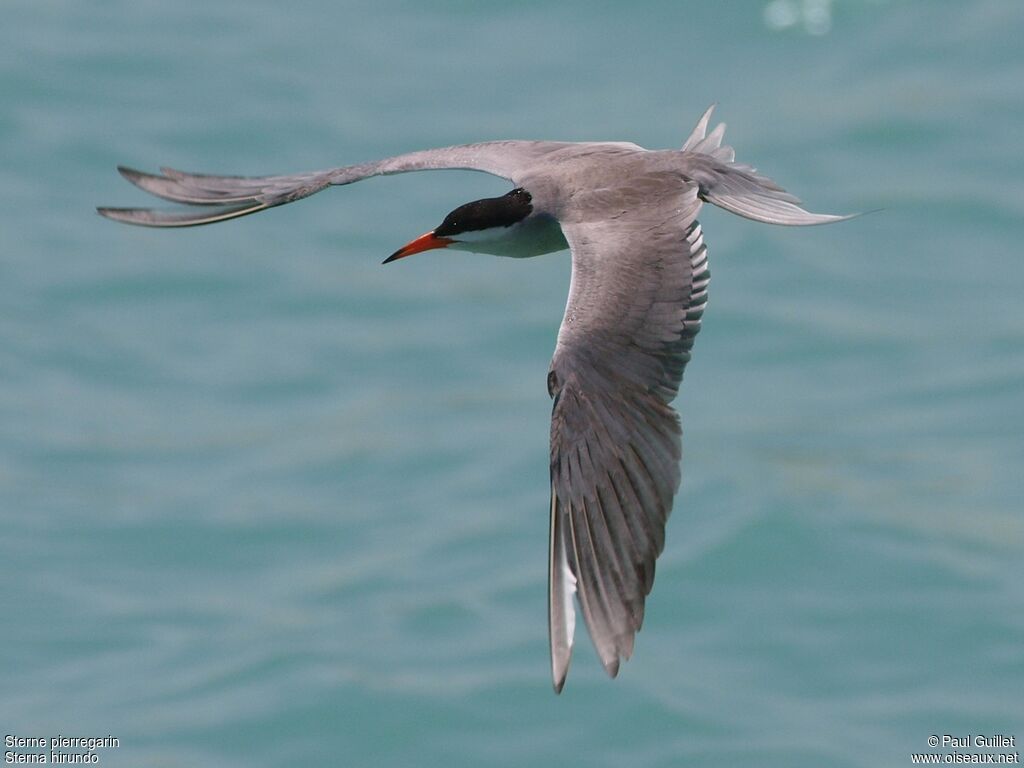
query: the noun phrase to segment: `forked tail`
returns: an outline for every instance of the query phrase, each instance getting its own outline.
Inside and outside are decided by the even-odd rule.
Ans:
[[[709,134],[707,129],[715,104],[707,109],[682,147],[684,161],[683,174],[698,184],[700,198],[735,214],[760,222],[783,225],[802,226],[825,224],[852,218],[860,214],[843,215],[815,214],[802,209],[798,198],[790,194],[769,178],[760,174],[752,167],[735,161],[735,153],[733,147],[721,144],[726,125],[720,122]]]

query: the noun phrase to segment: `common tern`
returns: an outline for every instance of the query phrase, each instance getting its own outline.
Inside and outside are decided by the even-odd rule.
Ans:
[[[515,187],[503,196],[473,201],[450,211],[440,225],[397,250],[385,263],[427,250],[443,248],[521,258],[571,249],[572,273],[567,304],[547,378],[547,389],[553,401],[550,443],[549,636],[554,690],[561,692],[572,656],[576,598],[599,658],[611,677],[632,654],[664,540],[665,526],[680,482],[681,428],[674,401],[706,307],[710,274],[705,241],[697,216],[705,201],[758,222],[798,226],[824,224],[852,217],[806,212],[798,199],[751,167],[734,161],[734,150],[723,143],[724,123],[707,132],[714,105],[705,112],[680,150],[648,150],[629,142],[492,141],[413,152],[367,163],[294,175],[247,177],[195,174],[164,168],[159,175],[118,167],[125,179],[151,194],[189,207],[177,210],[102,207],[97,212],[112,220],[152,227],[188,227],[232,219],[302,199],[331,186],[345,185],[375,176],[436,169],[469,169],[506,178]]]

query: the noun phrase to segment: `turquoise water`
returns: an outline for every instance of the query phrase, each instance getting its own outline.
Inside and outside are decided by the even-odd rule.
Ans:
[[[0,52],[0,730],[17,736],[117,736],[120,747],[98,751],[100,766],[284,765],[905,766],[932,734],[1024,734],[1024,258],[1024,4],[1000,2],[477,3],[332,3],[5,0]],[[381,268],[379,261],[462,202],[507,189],[500,180],[458,172],[377,179],[238,222],[176,233],[119,227],[94,215],[94,205],[145,202],[113,172],[116,163],[250,174],[316,169],[431,146],[499,137],[632,140],[650,147],[678,146],[708,103],[717,101],[737,153],[823,211],[885,210],[841,225],[804,230],[764,227],[712,209],[702,216],[714,269],[710,305],[678,403],[685,422],[683,480],[635,657],[610,682],[582,634],[564,694],[551,694],[546,635],[548,366],[569,280],[566,253],[523,262],[439,251]]]

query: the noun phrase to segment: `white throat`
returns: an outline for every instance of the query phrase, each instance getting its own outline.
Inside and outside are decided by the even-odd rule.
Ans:
[[[495,227],[482,230],[462,232],[455,236],[457,241],[448,246],[449,250],[467,251],[516,258],[528,258],[566,249],[568,245],[560,226],[555,218],[547,214],[529,215],[523,220],[506,227]]]

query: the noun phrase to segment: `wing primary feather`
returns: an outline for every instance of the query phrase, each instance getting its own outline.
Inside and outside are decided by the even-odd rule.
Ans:
[[[576,581],[569,566],[565,544],[564,513],[560,507],[556,491],[552,486],[549,546],[549,635],[553,686],[556,693],[560,693],[564,685],[571,659],[575,626],[575,611],[573,605]]]
[[[261,203],[255,204],[230,207],[213,210],[204,207],[201,211],[187,211],[179,212],[140,208],[124,208],[98,207],[97,212],[103,217],[124,223],[141,226],[169,228],[181,228],[209,224],[249,215],[269,207]]]
[[[615,495],[625,522],[631,533],[631,538],[637,550],[635,562],[641,588],[641,593],[644,597],[649,594],[653,585],[653,557],[648,553],[653,551],[653,546],[647,544],[649,540],[647,533],[643,529],[643,523],[637,518],[642,517],[629,511],[639,509],[639,502],[623,467],[620,472],[609,476],[611,490]],[[639,615],[636,621],[637,630],[643,623],[644,601],[642,596],[639,602]]]
[[[146,192],[170,201],[184,204],[205,206],[212,205],[226,205],[234,203],[253,202],[259,191],[247,190],[244,193],[237,189],[233,191],[190,187],[185,182],[190,176],[165,168],[160,170],[166,175],[151,174],[124,166],[118,166],[119,173],[132,184]]]
[[[637,551],[629,528],[624,519],[623,510],[619,507],[617,497],[611,486],[611,477],[605,477],[597,486],[597,504],[608,540],[608,547],[614,559],[617,570],[616,584],[620,598],[630,615],[630,629],[634,631],[639,628],[639,621],[642,617],[643,596],[637,594],[634,585],[639,572],[638,563],[642,562],[642,555]]]
[[[583,453],[587,454],[585,474],[588,478],[588,486],[593,489],[593,494],[586,497],[584,501],[585,519],[587,523],[589,537],[595,552],[595,562],[602,562],[601,572],[606,577],[601,579],[602,591],[609,606],[609,613],[619,613],[616,608],[629,607],[630,596],[626,585],[630,559],[621,549],[628,545],[621,531],[610,526],[601,493],[604,471],[598,468],[589,457],[589,444],[585,443],[580,448],[582,466]]]
[[[615,637],[615,626],[611,605],[599,575],[600,562],[592,538],[585,502],[578,505],[572,504],[569,518],[577,561],[577,575],[580,600],[595,648],[609,676],[614,677],[618,674],[619,662]]]
[[[626,468],[626,477],[639,503],[639,507],[635,516],[642,525],[648,535],[651,547],[656,555],[663,550],[664,537],[663,532],[658,530],[658,525],[642,510],[653,509],[661,502],[656,495],[648,470],[644,465],[641,458],[631,448],[632,460],[623,464]]]
[[[617,602],[632,613],[634,596],[630,588],[631,576],[636,574],[634,563],[641,557],[635,546],[632,532],[624,519],[625,515],[617,506],[617,500],[606,486],[611,481],[604,467],[605,462],[595,461],[590,457],[591,445],[587,441],[580,449],[581,456],[586,451],[588,457],[586,474],[589,478],[588,485],[593,488],[593,496],[589,497],[586,507],[590,536],[607,567],[602,569],[610,578],[612,590],[604,589],[610,603],[617,595]]]

